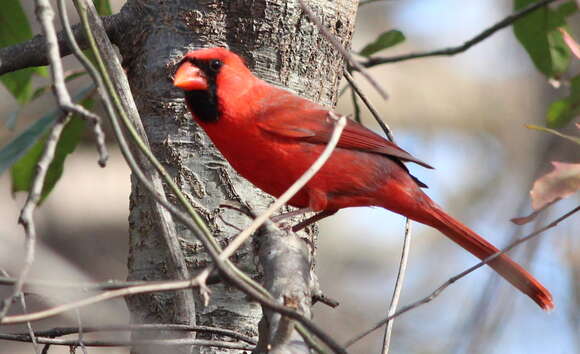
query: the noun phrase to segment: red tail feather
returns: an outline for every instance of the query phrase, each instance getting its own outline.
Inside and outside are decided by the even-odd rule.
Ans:
[[[543,310],[552,310],[554,306],[551,293],[537,280],[521,266],[505,254],[501,254],[487,264],[514,286],[527,295],[539,305]],[[432,206],[431,213],[434,218],[433,222],[428,224],[436,228],[460,246],[482,260],[490,256],[499,251],[497,248],[466,226],[435,206]]]

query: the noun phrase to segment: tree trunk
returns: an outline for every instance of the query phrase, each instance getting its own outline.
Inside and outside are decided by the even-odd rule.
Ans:
[[[335,103],[343,66],[341,57],[302,12],[297,2],[281,0],[224,0],[204,1],[182,0],[128,0],[123,10],[135,19],[133,25],[121,34],[118,42],[133,94],[153,150],[198,211],[205,219],[215,237],[224,245],[238,232],[229,223],[243,228],[249,221],[245,215],[218,206],[228,201],[248,202],[259,210],[263,209],[273,200],[238,176],[216,150],[200,128],[196,126],[184,105],[181,93],[171,85],[170,77],[176,64],[187,51],[200,47],[225,46],[243,56],[254,73],[271,83],[288,88],[303,96],[329,106]],[[206,325],[229,328],[254,337],[258,335],[257,325],[262,315],[259,305],[248,300],[245,295],[227,284],[211,285],[211,300],[206,308],[195,293],[196,318],[188,318],[184,304],[192,293],[160,293],[132,297],[127,300],[134,323],[174,323]],[[145,190],[134,180],[131,197],[129,280],[148,280],[175,279],[175,265],[171,264],[161,233],[159,216]],[[349,46],[353,30],[357,5],[357,0],[309,1],[308,5],[321,17],[324,25],[341,40],[344,45]],[[178,224],[176,229],[190,272],[194,274],[208,265],[209,259],[200,244],[183,226]],[[260,279],[255,262],[259,256],[249,243],[231,259],[255,279]],[[137,352],[191,352],[192,348],[138,348]],[[236,352],[207,348],[194,348],[202,352]],[[209,338],[201,333],[197,338]],[[172,195],[168,193],[169,200],[174,201]]]

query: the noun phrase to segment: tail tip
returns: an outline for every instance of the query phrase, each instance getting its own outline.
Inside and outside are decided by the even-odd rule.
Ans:
[[[541,293],[537,295],[535,299],[534,299],[536,302],[544,311],[549,312],[553,310],[554,310],[555,306],[552,296],[549,292],[544,292],[546,293]]]

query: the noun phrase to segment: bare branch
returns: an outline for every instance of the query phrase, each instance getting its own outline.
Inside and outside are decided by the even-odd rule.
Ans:
[[[113,125],[117,137],[126,157],[130,152],[127,146],[120,141],[123,134],[118,126],[117,112],[128,120],[132,121],[144,145],[149,146],[148,140],[130,90],[128,82],[110,42],[92,4],[82,1],[78,6],[80,10],[81,20],[94,53],[101,70],[101,72],[94,68],[88,60],[84,59],[82,54],[74,43],[74,38],[69,35],[77,56],[85,66],[99,87],[108,113]],[[158,203],[154,203],[153,212],[159,222],[159,231],[165,242],[172,267],[177,279],[185,280],[191,278],[183,253],[180,246],[173,219],[169,211]],[[180,323],[192,325],[196,324],[194,295],[191,291],[183,291],[175,295],[177,299],[174,320]],[[167,203],[167,199],[160,176],[143,155],[138,155],[144,172],[140,172],[146,180],[151,181],[151,187],[157,198]],[[59,4],[64,8],[64,0],[59,0]],[[108,85],[105,87],[101,74]],[[111,101],[115,101],[116,109]],[[93,29],[89,28],[91,21]],[[104,63],[108,64],[107,69]]]
[[[294,233],[280,230],[274,227],[272,222],[268,222],[263,229],[258,238],[258,252],[259,262],[264,274],[262,283],[276,301],[291,307],[308,317],[311,317],[312,285],[316,280],[311,273],[312,260],[306,243]],[[295,331],[294,321],[273,311],[263,308],[263,316],[259,324],[260,340],[256,350],[260,352],[268,352],[268,350],[284,352],[291,352],[298,350],[307,353],[308,347],[299,334]]]
[[[23,227],[25,232],[25,246],[26,252],[23,266],[17,281],[14,286],[12,295],[4,300],[3,307],[0,313],[0,324],[8,312],[11,305],[15,298],[21,294],[25,280],[29,272],[35,257],[36,239],[36,228],[33,216],[35,210],[41,197],[47,171],[54,157],[56,147],[61,134],[71,115],[69,115],[59,117],[51,129],[46,141],[43,153],[36,166],[36,172],[26,201],[21,211],[19,222]]]
[[[335,36],[328,32],[328,31],[322,24],[320,20],[304,2],[303,0],[299,0],[299,4],[312,23],[318,28],[321,33],[335,48],[343,57],[345,61],[361,73],[385,100],[389,97],[386,92],[380,85],[352,56],[342,45]]]
[[[166,330],[177,331],[191,331],[226,336],[254,345],[258,343],[252,338],[231,330],[222,328],[206,326],[194,326],[175,324],[131,324],[129,325],[92,326],[82,328],[84,333],[105,332],[117,332],[121,331],[142,332]],[[37,336],[53,338],[77,333],[81,330],[77,327],[57,327],[51,329],[36,332]],[[25,341],[29,341],[31,339],[28,333],[15,334],[19,336]]]
[[[329,114],[335,121],[335,126],[331,137],[323,152],[304,174],[277,199],[265,212],[258,217],[242,232],[237,235],[228,245],[219,256],[219,259],[223,261],[233,255],[238,248],[265,222],[270,219],[273,213],[288,202],[295,194],[301,190],[304,186],[322,167],[330,157],[336,146],[346,123],[346,116],[338,118],[331,112]],[[209,273],[204,271],[207,276]]]
[[[24,315],[8,316],[3,318],[0,324],[14,324],[45,319],[78,308],[120,297],[153,292],[174,291],[200,286],[200,275],[190,280],[184,281],[175,281],[161,282],[154,284],[134,286],[117,290],[110,291],[81,300],[65,304],[41,311]],[[324,332],[317,327],[312,321],[294,310],[274,302],[265,297],[253,288],[247,286],[241,279],[234,276],[229,268],[224,267],[222,270],[229,278],[234,285],[257,301],[268,308],[298,321],[330,347],[336,353],[346,354],[346,350]]]
[[[410,248],[411,236],[411,220],[407,217],[405,225],[405,232],[403,245],[401,258],[394,291],[388,311],[387,316],[393,315],[396,311],[399,301],[404,281]],[[394,319],[387,321],[383,342],[382,354],[388,354],[390,345],[390,340],[394,324]]]
[[[429,295],[421,299],[402,308],[398,311],[377,323],[376,325],[348,341],[345,345],[345,348],[353,344],[375,330],[379,328],[390,320],[418,307],[430,302],[442,293],[446,288],[467,275],[480,268],[497,257],[509,251],[518,245],[531,239],[539,235],[545,231],[556,226],[562,221],[566,219],[580,210],[580,206],[578,206],[566,213],[549,224],[512,243],[498,252],[486,258],[480,262],[458,274],[448,280],[436,289]]]
[[[370,57],[365,61],[359,63],[364,67],[371,67],[383,64],[405,61],[413,59],[437,56],[451,56],[465,51],[494,34],[496,32],[510,25],[519,19],[534,11],[558,0],[543,0],[541,1],[535,2],[513,13],[462,44],[458,46],[445,48],[432,51],[413,53],[390,57]]]
[[[294,310],[279,304],[272,300],[268,293],[258,284],[238,269],[227,259],[221,259],[218,253],[221,249],[198,216],[169,176],[147,147],[139,143],[139,148],[159,171],[184,205],[190,215],[195,221],[191,220],[188,216],[178,210],[172,205],[160,199],[134,160],[131,153],[127,147],[126,142],[120,131],[119,123],[113,118],[113,126],[124,154],[133,172],[159,203],[165,207],[199,238],[220,271],[229,279],[232,284],[254,299],[270,309],[278,312],[296,320],[326,343],[334,352],[345,353],[344,349],[328,335],[317,327],[312,321]],[[133,131],[132,126],[125,115],[123,107],[120,107],[119,112],[133,138],[138,142],[142,139]],[[204,276],[212,270],[208,268],[203,271]],[[204,283],[198,280],[196,286]],[[116,101],[115,90],[112,94]]]
[[[77,340],[81,349],[83,353],[83,354],[87,354],[87,352],[84,340],[84,332],[82,324],[82,319],[80,314],[80,310],[78,308],[74,310],[77,318],[78,328],[78,338]]]
[[[113,280],[100,283],[79,283],[59,282],[43,280],[35,280],[28,280],[24,283],[23,292],[26,292],[26,287],[36,288],[40,287],[61,289],[65,290],[70,289],[75,289],[83,291],[100,290],[113,290],[130,286],[149,284],[152,284],[156,282],[138,281],[123,281]],[[16,284],[18,280],[17,278],[4,277],[0,277],[0,285],[9,286]]]
[[[99,164],[104,168],[108,157],[104,135],[100,125],[100,118],[95,114],[87,110],[83,107],[72,102],[70,95],[66,87],[62,62],[60,56],[57,37],[53,22],[54,18],[54,12],[49,0],[36,0],[36,12],[38,20],[41,24],[42,30],[45,36],[47,45],[47,53],[49,58],[51,75],[54,83],[54,94],[61,109],[70,113],[75,113],[88,121],[93,125],[93,129],[99,154]]]
[[[41,66],[49,64],[49,58],[47,52],[46,40],[44,35],[38,35],[28,41],[4,48],[0,48],[0,75],[29,67]],[[118,40],[119,30],[126,26],[126,21],[131,15],[121,12],[121,13],[109,16],[103,17],[103,22],[108,35],[115,44]],[[63,57],[73,53],[66,40],[64,31],[58,34],[58,45],[60,49],[60,55]],[[74,35],[79,42],[80,47],[84,49],[88,47],[87,39],[82,30],[81,25],[74,25],[73,30]]]
[[[70,346],[80,346],[82,344],[87,347],[129,347],[139,345],[154,345],[193,346],[191,345],[223,348],[230,349],[249,350],[253,350],[253,346],[245,343],[196,339],[170,339],[148,340],[137,340],[133,341],[129,340],[116,340],[112,339],[108,340],[85,340],[81,342],[77,339],[58,339],[42,337],[38,337],[37,340],[39,344],[59,345]],[[28,342],[30,341],[15,334],[0,334],[0,339],[24,342]]]
[[[252,285],[247,285],[252,283],[243,279],[236,268],[228,260],[217,263],[218,268],[226,275],[234,285],[272,310],[279,312],[289,317],[298,321],[329,345],[335,352],[344,353],[345,351],[334,341],[327,335],[315,326],[311,321],[292,309],[285,307],[274,302],[267,297],[268,294],[259,291],[260,287],[256,284]],[[107,300],[110,296],[123,296],[118,291],[123,291],[131,294],[139,289],[119,289],[115,295],[115,291],[100,295],[71,304],[61,306],[34,314],[37,318],[41,318],[82,306],[86,305],[93,302]],[[147,184],[148,189],[151,191],[156,200],[173,213],[191,229],[199,235],[204,233],[199,226],[189,220],[187,216],[168,203],[160,201],[157,194],[151,186]],[[167,287],[156,283],[154,291],[166,291],[172,289],[181,289],[193,286],[199,286],[199,282],[192,280],[185,283],[181,283],[180,287],[175,287],[175,283]],[[213,259],[218,259],[218,255],[210,244],[206,243],[204,245],[208,250]],[[5,319],[4,323],[9,323],[6,321],[22,321],[23,317],[13,316]],[[138,176],[140,180],[146,184],[147,182],[143,174]],[[139,167],[134,163],[135,171],[140,171]],[[144,284],[140,289],[143,291]]]
[[[351,74],[345,69],[344,75],[349,84],[355,93],[360,97],[375,119],[390,141],[394,142],[394,137],[391,128],[381,119],[380,115],[376,109],[372,104],[366,95],[360,89],[354,80]]]
[[[360,7],[371,4],[377,2],[383,2],[394,1],[392,0],[363,0],[359,2],[359,7]]]
[[[29,336],[34,349],[35,353],[38,354],[40,353],[40,349],[38,345],[37,337],[35,334],[34,330],[33,330],[31,322],[27,322],[26,325],[27,325],[28,333]],[[27,309],[25,297],[22,293],[19,297],[20,297],[22,308],[25,313],[28,311]]]
[[[108,300],[125,296],[162,291],[176,291],[199,286],[199,276],[188,280],[160,282],[153,284],[139,285],[106,292],[80,300],[60,305],[44,310],[27,314],[10,316],[5,316],[0,322],[0,324],[13,324],[22,323],[30,321],[35,321],[55,316],[68,311]]]

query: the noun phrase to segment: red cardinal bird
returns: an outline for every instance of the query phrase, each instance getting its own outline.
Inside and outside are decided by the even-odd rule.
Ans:
[[[253,75],[239,56],[224,48],[212,48],[193,51],[187,54],[179,65],[174,78],[174,85],[184,90],[187,105],[196,120],[230,164],[244,177],[269,194],[278,197],[302,175],[322,152],[332,133],[334,126],[327,109],[320,105],[268,84]],[[499,250],[470,229],[441,210],[420,188],[425,186],[411,175],[403,163],[413,162],[426,167],[431,167],[394,144],[354,121],[349,120],[334,152],[324,166],[288,204],[330,214],[342,208],[362,206],[379,206],[435,228],[481,260],[495,253]],[[493,269],[546,310],[554,308],[551,294],[530,274],[506,255],[502,255],[488,263]]]

